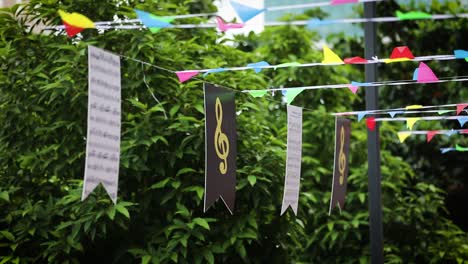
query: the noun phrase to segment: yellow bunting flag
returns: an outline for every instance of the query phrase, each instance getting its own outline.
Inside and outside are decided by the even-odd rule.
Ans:
[[[400,62],[409,61],[412,59],[406,58],[396,58],[394,59],[386,59],[382,60],[385,61],[383,62],[387,64],[389,63]]]
[[[73,12],[74,13],[68,13],[64,11],[60,10],[58,10],[58,12],[60,16],[63,21],[64,22],[72,26],[82,28],[95,28],[95,23],[85,16],[81,14]]]
[[[413,118],[407,118],[406,120],[407,124],[407,128],[411,130],[412,130],[413,127],[415,123],[421,119],[420,117],[415,117]]]
[[[324,44],[323,49],[324,58],[322,62],[323,63],[340,63],[344,64],[343,60],[329,48],[325,45]]]
[[[410,106],[406,106],[406,110],[419,109],[423,107],[422,105],[408,105]]]
[[[400,132],[396,133],[398,134],[398,136],[400,143],[402,143],[413,133],[405,131],[404,132]]]

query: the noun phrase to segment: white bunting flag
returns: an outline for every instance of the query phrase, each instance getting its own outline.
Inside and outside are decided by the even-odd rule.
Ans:
[[[287,105],[288,124],[287,139],[287,148],[286,169],[285,184],[281,212],[282,216],[290,205],[295,215],[297,215],[301,170],[302,148],[302,108],[297,106]]]
[[[88,112],[87,143],[86,150],[86,160],[82,200],[86,199],[99,183],[101,183],[114,203],[117,201],[118,177],[119,171],[120,149],[121,109],[121,85],[120,62],[120,57],[101,49],[92,46],[88,46],[88,71],[89,69]]]

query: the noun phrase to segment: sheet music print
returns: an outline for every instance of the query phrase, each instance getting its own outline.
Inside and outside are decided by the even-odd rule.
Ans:
[[[288,124],[287,145],[286,172],[283,199],[281,211],[281,216],[290,205],[295,215],[297,215],[298,200],[299,194],[301,170],[302,148],[302,108],[297,106],[287,105]]]
[[[121,104],[121,90],[120,57],[101,49],[92,46],[88,46],[89,80],[88,109],[88,124],[87,137],[86,160],[84,182],[82,197],[82,201],[90,194],[99,183],[102,183],[113,202],[116,203],[117,197],[118,180],[120,153]]]

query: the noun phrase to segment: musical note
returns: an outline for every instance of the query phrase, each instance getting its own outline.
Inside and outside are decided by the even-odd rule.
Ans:
[[[223,116],[223,110],[221,102],[218,96],[215,104],[216,122],[217,122],[215,131],[214,140],[215,150],[218,157],[222,160],[219,165],[219,169],[221,174],[227,174],[227,158],[229,154],[229,140],[226,134],[221,131],[221,128]]]
[[[340,136],[340,140],[341,144],[339,154],[339,164],[338,169],[340,174],[339,179],[340,186],[341,185],[343,185],[344,179],[344,174],[346,166],[346,156],[344,153],[345,135],[345,131],[344,126],[341,127]]]

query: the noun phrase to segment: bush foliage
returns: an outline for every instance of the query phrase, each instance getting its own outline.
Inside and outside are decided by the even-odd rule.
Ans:
[[[328,217],[334,146],[334,120],[329,112],[349,110],[358,98],[346,90],[321,90],[303,92],[294,103],[308,108],[304,113],[302,180],[298,215],[279,216],[284,180],[286,129],[285,106],[279,93],[258,100],[241,93],[237,95],[238,150],[237,193],[235,214],[231,216],[220,201],[206,213],[202,212],[204,185],[204,118],[202,80],[194,80],[180,85],[174,74],[166,70],[194,69],[241,65],[265,59],[271,63],[321,61],[321,51],[312,44],[320,39],[317,34],[295,26],[268,28],[256,37],[219,41],[219,33],[208,29],[165,29],[156,34],[143,30],[111,30],[101,34],[94,30],[85,30],[78,39],[68,39],[62,34],[33,34],[26,22],[31,20],[60,24],[56,9],[83,13],[95,21],[109,20],[115,16],[134,18],[134,7],[161,15],[216,11],[210,1],[193,2],[177,0],[142,3],[138,2],[33,0],[27,4],[0,11],[1,60],[0,129],[0,242],[2,263],[53,262],[68,263],[104,262],[121,263],[266,263],[366,263],[369,259],[366,134],[365,127],[357,122],[353,124],[350,171],[346,207],[341,214],[336,210]],[[384,147],[395,143],[395,138],[384,133],[382,137],[382,179],[385,258],[388,263],[461,263],[468,258],[468,237],[447,219],[444,207],[444,192],[432,183],[422,181],[402,159],[391,154]],[[122,55],[122,146],[118,200],[114,206],[101,187],[87,199],[80,201],[84,168],[87,104],[87,45],[94,45]],[[259,74],[249,71],[227,72],[207,76],[207,80],[239,90],[283,85],[287,87],[328,83],[342,83],[352,76],[359,76],[362,69],[345,66],[267,70]],[[384,123],[383,130],[396,131],[397,127]],[[200,18],[190,18],[187,23],[200,23]],[[128,58],[149,62],[156,66],[149,66]],[[158,98],[160,104],[152,98],[151,91]]]

